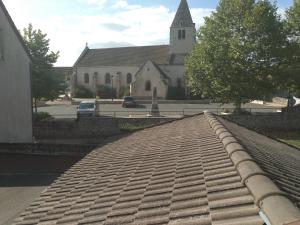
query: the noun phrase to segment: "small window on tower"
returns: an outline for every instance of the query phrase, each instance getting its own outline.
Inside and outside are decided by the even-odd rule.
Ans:
[[[186,35],[186,34],[185,30],[180,31],[182,32],[182,39],[185,39]]]
[[[86,73],[84,75],[84,81],[87,85],[89,82],[89,75],[90,74]]]
[[[178,38],[179,40],[183,37],[182,36],[181,30],[178,30]]]

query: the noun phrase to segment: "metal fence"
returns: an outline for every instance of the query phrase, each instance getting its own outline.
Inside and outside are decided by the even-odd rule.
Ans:
[[[224,115],[232,113],[236,109],[232,107],[220,107],[210,108],[204,107],[202,108],[184,108],[180,110],[175,110],[169,111],[161,110],[159,114],[163,117],[172,117],[177,118],[179,117],[190,116],[202,113],[205,111],[209,111],[218,115]],[[150,109],[138,109],[132,110],[103,111],[99,111],[96,113],[98,117],[113,117],[117,118],[121,117],[130,118],[130,117],[135,118],[145,118],[150,116]],[[268,114],[273,115],[281,112],[281,108],[264,108],[242,108],[242,110],[254,114],[262,114],[266,115]],[[51,115],[56,118],[77,118],[76,113],[72,114],[58,114],[52,113]]]

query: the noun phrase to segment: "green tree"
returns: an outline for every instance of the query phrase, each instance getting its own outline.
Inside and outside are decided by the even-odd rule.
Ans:
[[[288,62],[285,67],[286,67],[287,74],[288,80],[287,84],[287,88],[291,93],[292,94],[297,96],[300,97],[300,0],[294,0],[294,2],[293,6],[286,11],[286,16],[285,25],[289,38],[289,43],[292,49],[289,53],[289,58]]]
[[[283,49],[286,44],[286,34],[281,20],[277,12],[277,7],[268,1],[242,0],[221,0],[215,12],[209,17],[205,18],[205,25],[201,27],[198,33],[198,42],[195,48],[187,60],[186,64],[189,82],[193,92],[198,93],[203,93],[205,96],[222,103],[234,103],[238,112],[243,104],[255,99],[261,99],[271,93],[275,88],[277,79],[281,74],[277,71],[283,54]]]
[[[53,100],[58,97],[59,94],[64,93],[66,88],[66,84],[60,75],[56,74],[53,69],[53,65],[57,60],[59,56],[59,52],[50,51],[49,44],[50,40],[46,38],[47,34],[43,34],[41,30],[34,30],[32,24],[29,24],[28,27],[23,29],[23,38],[25,43],[29,50],[30,54],[32,58],[32,78],[33,96],[35,104],[35,111],[37,111],[36,106],[36,100],[40,100],[42,99],[49,100]]]

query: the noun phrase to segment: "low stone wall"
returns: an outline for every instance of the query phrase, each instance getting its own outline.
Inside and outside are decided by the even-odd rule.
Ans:
[[[163,118],[115,118],[115,119],[117,122],[119,127],[120,127],[125,124],[129,124],[135,126],[145,126],[145,127],[162,124],[168,122],[174,121],[176,119],[172,118],[167,118],[161,117]]]
[[[117,121],[112,118],[80,118],[79,120],[69,119],[58,119],[36,123],[34,127],[34,134],[35,138],[40,139],[44,139],[55,138],[62,139],[69,138],[73,139],[78,138],[90,138],[105,137],[119,134],[121,133],[118,125]]]
[[[71,119],[57,119],[49,121],[45,121],[35,124],[34,129],[34,135],[36,139],[76,139],[101,138],[121,134],[120,128],[124,125],[129,125],[141,127],[147,127],[160,124],[172,121],[176,119],[172,118],[100,118],[80,118],[79,120]]]
[[[300,115],[292,114],[290,115],[276,114],[274,115],[237,115],[221,116],[224,118],[250,129],[259,130],[281,130],[279,131],[286,130],[291,131],[296,130],[300,130]]]
[[[89,145],[67,144],[54,144],[46,143],[48,144],[38,143],[21,143],[10,144],[0,143],[0,153],[3,154],[15,154],[36,155],[55,155],[60,156],[58,155],[71,156],[84,156],[90,152],[98,146],[96,145]]]

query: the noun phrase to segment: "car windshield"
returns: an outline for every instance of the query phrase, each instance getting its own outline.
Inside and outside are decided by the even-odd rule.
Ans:
[[[79,105],[79,109],[94,109],[95,107],[94,108],[95,104],[93,103],[82,103]]]
[[[125,97],[124,100],[129,101],[134,101],[133,97]]]

